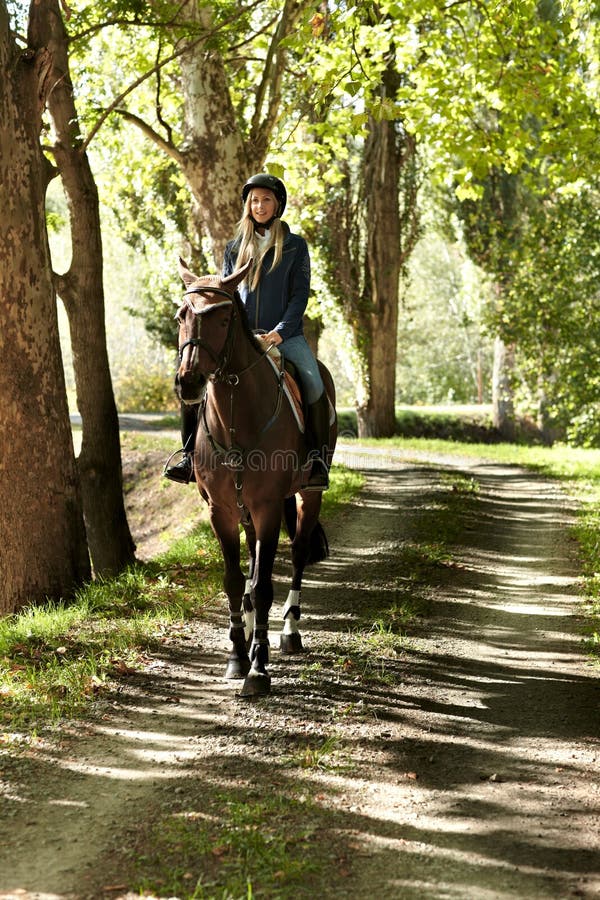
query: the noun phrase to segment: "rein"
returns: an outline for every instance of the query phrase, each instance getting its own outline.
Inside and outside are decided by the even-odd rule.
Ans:
[[[234,326],[238,313],[233,296],[224,290],[207,286],[186,291],[184,297],[195,293],[202,294],[207,293],[223,295],[227,300],[212,305],[209,309],[202,311],[196,309],[190,300],[185,300],[186,305],[190,311],[196,315],[200,315],[224,305],[232,305],[232,312],[223,349],[220,356],[200,338],[191,338],[185,341],[179,349],[179,358],[182,359],[183,351],[187,346],[200,347],[210,355],[217,367],[214,372],[208,375],[208,380],[214,383],[224,383],[230,387],[230,407],[229,422],[230,446],[226,447],[218,442],[210,432],[206,416],[208,401],[206,393],[201,403],[201,422],[211,446],[216,455],[223,458],[222,464],[236,473],[235,484],[238,508],[243,509],[242,494],[242,476],[245,457],[258,447],[263,437],[279,418],[283,400],[283,380],[285,376],[283,357],[281,357],[279,372],[274,372],[277,383],[277,397],[274,411],[259,433],[252,448],[243,448],[236,443],[234,420],[234,390],[239,384],[240,378],[264,360],[274,345],[269,344],[259,356],[237,373],[227,373],[227,368],[233,348],[236,334]]]

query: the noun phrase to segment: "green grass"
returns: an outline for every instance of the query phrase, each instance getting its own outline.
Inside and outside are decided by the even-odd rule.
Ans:
[[[277,788],[265,794],[242,786],[231,791],[213,790],[207,785],[203,796],[187,801],[180,812],[162,817],[144,835],[144,848],[134,864],[138,871],[137,890],[164,897],[176,897],[181,900],[246,900],[250,898],[267,897],[280,899],[311,896],[310,881],[315,876],[322,878],[331,864],[331,847],[324,847],[319,828],[324,813],[291,784],[283,791]]]
[[[310,744],[298,750],[293,756],[289,758],[289,765],[293,767],[298,767],[302,769],[315,769],[324,771],[336,769],[336,764],[334,758],[339,743],[339,739],[337,735],[329,735],[325,740]]]
[[[363,444],[399,449],[409,458],[413,451],[415,460],[421,459],[424,454],[456,455],[462,458],[483,459],[495,463],[520,466],[557,480],[578,504],[578,517],[572,531],[578,543],[582,574],[582,592],[587,620],[586,631],[586,646],[593,659],[600,661],[600,449],[577,448],[560,445],[548,447],[507,444],[467,444],[444,440],[394,437],[387,439],[357,441],[357,445]],[[476,486],[461,485],[460,492],[464,495],[470,490],[477,491]]]
[[[208,605],[221,602],[222,560],[219,547],[208,524],[202,522],[186,537],[175,542],[168,551],[147,564],[134,565],[116,578],[99,578],[79,591],[70,605],[53,603],[23,609],[17,614],[0,619],[0,732],[27,737],[67,717],[82,716],[90,705],[113,690],[117,679],[143,668],[165,634],[181,621],[199,616]],[[331,515],[359,490],[362,480],[359,474],[336,466],[332,473],[332,486],[323,505],[325,515]],[[141,449],[156,448],[156,436],[138,435]]]
[[[395,448],[407,452],[447,454],[476,459],[486,459],[494,462],[518,465],[539,471],[549,476],[570,480],[597,481],[600,485],[600,449],[589,449],[568,447],[564,445],[556,445],[552,447],[526,446],[504,443],[493,444],[481,443],[465,443],[437,439],[395,437],[380,439],[364,439],[356,441],[357,445],[376,446],[383,448]]]
[[[0,725],[4,731],[34,732],[63,718],[82,714],[91,701],[107,693],[114,685],[115,679],[143,667],[147,654],[158,646],[161,638],[173,623],[198,615],[220,590],[220,559],[216,542],[206,525],[201,525],[191,537],[175,545],[170,552],[148,565],[136,565],[115,578],[97,580],[79,591],[72,604],[49,604],[26,608],[17,614],[0,620]]]

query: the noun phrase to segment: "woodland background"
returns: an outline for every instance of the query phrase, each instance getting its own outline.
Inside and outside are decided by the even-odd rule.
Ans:
[[[354,404],[361,438],[393,435],[398,403],[491,403],[496,433],[516,440],[523,418],[534,424],[540,440],[596,446],[600,439],[598,277],[600,266],[598,168],[600,8],[587,0],[485,3],[474,0],[411,0],[401,3],[213,2],[7,2],[0,0],[0,296],[3,312],[0,394],[5,412],[0,435],[4,611],[38,598],[67,595],[92,573],[117,572],[135,559],[123,506],[117,409],[162,408],[171,401],[177,256],[183,255],[197,272],[216,271],[240,213],[240,186],[250,174],[265,169],[284,178],[291,196],[286,220],[309,240],[316,274],[309,312],[322,353],[335,372],[342,404]],[[82,416],[82,448],[74,460],[68,405]]]

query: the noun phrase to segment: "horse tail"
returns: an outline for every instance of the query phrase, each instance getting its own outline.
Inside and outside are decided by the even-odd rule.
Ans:
[[[324,529],[318,519],[309,537],[309,550],[306,565],[314,564],[324,560],[329,556],[329,546],[327,537]],[[295,495],[284,499],[284,521],[287,532],[291,540],[295,538],[297,523],[297,509]]]

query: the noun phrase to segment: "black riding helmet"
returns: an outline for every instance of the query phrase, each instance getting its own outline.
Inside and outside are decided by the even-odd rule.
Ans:
[[[279,205],[276,217],[281,217],[285,209],[287,201],[287,193],[283,182],[277,177],[267,173],[260,173],[249,178],[242,188],[242,197],[244,204],[251,189],[261,187],[271,190],[275,195],[278,201]]]

